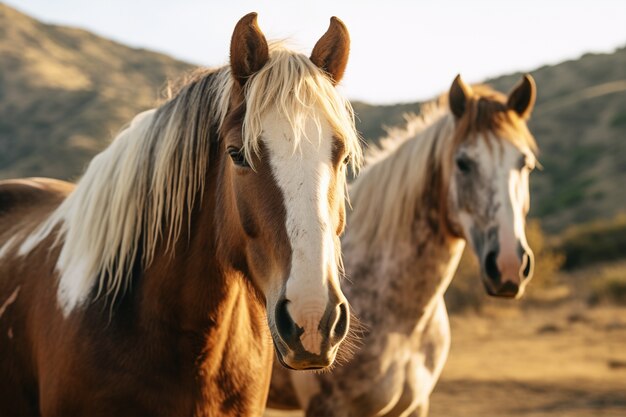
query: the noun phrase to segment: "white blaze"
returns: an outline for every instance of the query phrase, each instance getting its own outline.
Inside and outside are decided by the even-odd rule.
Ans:
[[[322,335],[318,332],[318,327],[328,303],[328,280],[333,278],[328,276],[329,271],[337,271],[332,224],[328,199],[328,194],[332,171],[332,132],[326,123],[308,120],[299,146],[294,146],[293,132],[289,123],[274,112],[269,112],[265,117],[263,139],[269,151],[270,162],[276,182],[283,195],[286,212],[286,229],[292,249],[291,269],[287,283],[285,296],[289,300],[288,311],[295,324],[305,330],[300,339],[304,348],[311,353],[319,354],[321,350]]]

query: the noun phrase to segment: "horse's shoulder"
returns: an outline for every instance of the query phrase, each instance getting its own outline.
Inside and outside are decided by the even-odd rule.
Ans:
[[[24,179],[13,179],[0,181],[0,212],[10,211],[11,209],[35,204],[60,202],[72,191],[74,185],[65,181],[43,178],[26,178]]]

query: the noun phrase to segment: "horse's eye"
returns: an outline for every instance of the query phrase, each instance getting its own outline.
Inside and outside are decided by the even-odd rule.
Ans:
[[[228,152],[234,164],[238,166],[246,168],[250,167],[250,166],[246,159],[242,149],[233,147],[229,147],[231,148],[228,148]]]
[[[520,171],[526,168],[527,169],[530,171],[532,171],[532,167],[530,163],[529,165],[527,158],[524,156],[522,156],[518,161],[518,168]]]
[[[456,164],[458,168],[462,173],[466,174],[470,172],[472,168],[472,161],[465,157],[460,157],[456,159]]]
[[[517,169],[520,170],[521,170],[526,167],[526,160],[524,156],[523,156],[519,158],[517,162]]]

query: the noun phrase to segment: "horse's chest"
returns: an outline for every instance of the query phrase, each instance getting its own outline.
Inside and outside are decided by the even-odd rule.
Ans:
[[[406,336],[398,334],[390,334],[376,340],[369,339],[368,349],[355,357],[345,369],[351,375],[341,378],[345,381],[351,380],[351,384],[343,384],[342,391],[351,399],[352,409],[352,414],[363,416],[383,415],[396,404],[404,389],[407,367],[411,357],[407,345],[410,341]]]
[[[265,404],[270,382],[273,353],[273,348],[271,344],[266,342],[269,338],[269,334],[266,338],[241,339],[231,338],[226,347],[219,355],[206,358],[200,369],[200,377],[202,385],[202,399],[197,409],[196,416],[255,416],[261,414]]]
[[[269,378],[264,375],[269,375],[268,371],[258,372],[254,375],[244,372],[220,372],[212,378],[206,380],[202,395],[196,407],[194,415],[201,417],[224,416],[256,416],[261,414],[264,406]]]

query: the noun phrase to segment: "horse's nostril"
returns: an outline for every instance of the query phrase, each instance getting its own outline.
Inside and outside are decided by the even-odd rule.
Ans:
[[[347,335],[348,329],[348,323],[349,315],[347,307],[345,303],[343,303],[338,306],[338,317],[334,327],[331,331],[331,337],[333,343],[337,343],[341,341]]]
[[[501,280],[501,275],[499,269],[497,265],[497,261],[498,251],[490,251],[485,258],[485,264],[484,266],[486,275],[492,280],[497,283]]]
[[[525,252],[524,253],[522,257],[522,262],[524,266],[522,271],[524,278],[529,278],[530,275],[532,270],[532,261],[533,263],[532,257],[529,253]]]
[[[296,325],[289,313],[287,307],[289,301],[285,299],[278,303],[276,310],[275,317],[276,327],[279,334],[284,341],[288,343],[292,340],[289,340],[294,337],[296,333]]]
[[[522,244],[518,240],[518,245],[517,250],[520,261],[521,259],[522,265],[521,272],[524,278],[528,278],[532,275],[533,267],[533,259],[532,252],[527,251]]]

